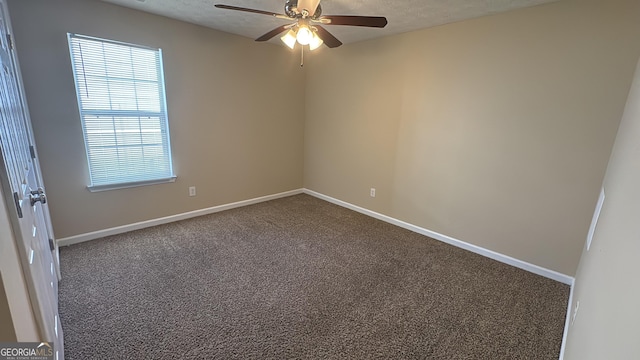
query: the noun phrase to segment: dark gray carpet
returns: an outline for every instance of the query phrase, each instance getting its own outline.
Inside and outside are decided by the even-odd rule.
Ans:
[[[307,195],[300,195],[61,248],[60,314],[64,330],[67,359],[479,359],[558,359],[570,287],[345,209]]]

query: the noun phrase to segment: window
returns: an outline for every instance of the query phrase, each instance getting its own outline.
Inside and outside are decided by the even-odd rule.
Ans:
[[[89,167],[91,182],[89,189],[93,191],[165,182],[176,180],[172,168],[163,76],[161,50],[74,34],[68,34],[71,57]]]

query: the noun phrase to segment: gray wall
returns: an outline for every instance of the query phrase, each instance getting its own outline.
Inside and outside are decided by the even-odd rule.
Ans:
[[[640,318],[640,288],[638,280],[640,265],[638,258],[640,251],[640,169],[638,162],[640,155],[640,62],[620,126],[604,181],[604,185],[606,196],[589,252],[584,249],[576,277],[572,308],[579,300],[580,304],[574,324],[570,325],[565,358],[578,360],[621,359],[640,359],[640,347],[638,325]]]
[[[249,39],[93,0],[30,0],[9,2],[16,44],[50,206],[55,234],[60,238],[281,192],[302,187],[304,104],[304,74],[297,64],[298,59],[282,47],[256,43]],[[66,36],[70,32],[162,48],[174,165],[178,180],[174,183],[94,193],[87,191],[88,172]],[[197,197],[187,197],[190,185],[197,186]]]
[[[593,1],[564,0],[559,2],[346,46],[317,54],[308,62],[304,176],[305,187],[413,224],[568,275],[574,276],[640,50],[640,2],[633,0]],[[375,199],[368,196],[371,186],[378,190]]]

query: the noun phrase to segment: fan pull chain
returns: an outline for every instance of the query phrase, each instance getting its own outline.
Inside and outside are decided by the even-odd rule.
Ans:
[[[300,67],[303,67],[304,65],[304,46],[302,45],[300,46],[301,50],[301,62]]]

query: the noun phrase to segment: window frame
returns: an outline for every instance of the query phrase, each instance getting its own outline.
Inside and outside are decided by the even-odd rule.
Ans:
[[[159,184],[175,182],[176,177],[173,167],[173,158],[171,148],[170,131],[166,98],[166,88],[162,55],[162,49],[158,48],[112,40],[74,33],[67,33],[68,44],[79,114],[81,122],[89,180],[88,191],[96,192]],[[84,109],[81,97],[72,41],[73,38],[83,39],[105,43],[152,51],[156,53],[157,65],[158,100],[160,108],[159,112],[140,110],[106,110]],[[91,158],[85,115],[100,115],[113,117],[126,115],[136,117],[141,117],[153,114],[159,117],[161,138],[166,140],[166,144],[162,143],[162,147],[166,150],[166,154],[168,169],[167,176],[149,178],[139,180],[104,183],[94,183]],[[125,146],[116,145],[117,149]],[[109,100],[113,99],[109,94]]]

